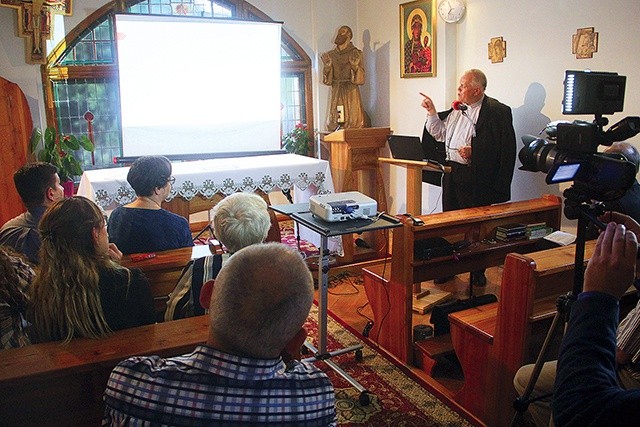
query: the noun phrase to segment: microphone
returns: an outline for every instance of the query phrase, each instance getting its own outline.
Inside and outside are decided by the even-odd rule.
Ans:
[[[458,110],[462,112],[462,115],[466,117],[471,123],[473,127],[472,132],[472,136],[476,138],[476,125],[472,118],[467,114],[468,105],[467,105],[462,102],[458,100],[456,100],[452,102],[452,107],[454,110]]]
[[[465,111],[468,109],[468,106],[462,102],[458,100],[456,100],[452,102],[452,107],[454,110]]]

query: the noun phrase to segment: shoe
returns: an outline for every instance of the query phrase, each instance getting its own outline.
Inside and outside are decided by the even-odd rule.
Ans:
[[[434,279],[434,284],[443,284],[453,279],[455,277],[453,276],[445,276],[447,277],[438,278]]]
[[[482,287],[486,286],[487,282],[486,276],[485,276],[484,272],[471,272],[471,285]]]

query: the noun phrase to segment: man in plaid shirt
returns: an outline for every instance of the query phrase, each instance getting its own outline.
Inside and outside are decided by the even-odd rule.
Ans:
[[[328,377],[312,365],[294,360],[285,365],[281,355],[301,330],[313,301],[313,281],[305,263],[297,252],[279,243],[251,245],[239,251],[225,263],[216,280],[211,299],[209,336],[205,345],[198,346],[192,353],[167,359],[151,356],[129,358],[116,366],[111,374],[104,396],[106,407],[103,425],[149,426],[154,425],[206,425],[227,426],[272,424],[282,426],[304,425],[309,426],[336,425],[335,391]]]

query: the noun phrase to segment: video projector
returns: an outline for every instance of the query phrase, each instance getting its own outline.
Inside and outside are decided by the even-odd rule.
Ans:
[[[310,211],[316,216],[327,222],[336,222],[362,218],[368,218],[377,214],[377,202],[373,199],[359,192],[352,191],[352,192],[335,193],[322,195],[315,195],[310,197]]]

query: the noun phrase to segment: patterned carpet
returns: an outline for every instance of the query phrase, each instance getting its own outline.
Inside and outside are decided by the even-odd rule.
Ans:
[[[319,249],[311,243],[302,239],[298,241],[296,232],[294,229],[294,221],[281,221],[280,224],[281,242],[299,250],[304,256],[305,259],[319,255]]]
[[[362,407],[358,402],[359,392],[340,376],[321,362],[316,362],[318,367],[326,371],[333,382],[336,392],[339,426],[392,426],[415,427],[443,426],[452,427],[472,425],[439,400],[374,349],[363,343],[363,360],[356,362],[354,353],[347,353],[331,359],[361,384],[370,392],[371,404]],[[360,342],[357,337],[329,315],[328,320],[328,351],[355,345]],[[306,327],[312,343],[317,346],[317,306],[313,305]]]

